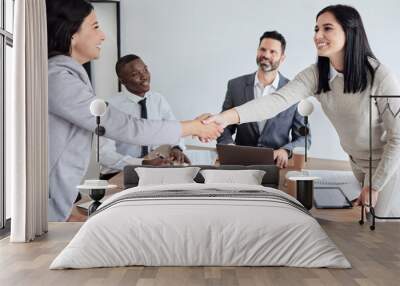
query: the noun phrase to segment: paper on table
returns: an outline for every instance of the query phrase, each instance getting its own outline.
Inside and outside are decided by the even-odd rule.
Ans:
[[[310,176],[314,176],[319,177],[322,179],[315,180],[314,183],[315,186],[328,186],[330,187],[339,186],[350,201],[357,199],[362,189],[360,184],[351,171],[343,171],[321,170],[302,170]]]

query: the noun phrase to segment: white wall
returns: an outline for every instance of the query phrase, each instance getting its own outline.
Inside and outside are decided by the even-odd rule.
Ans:
[[[118,79],[115,73],[115,64],[118,59],[117,46],[117,28],[116,3],[93,3],[98,21],[102,30],[106,36],[106,40],[102,43],[101,54],[100,58],[91,62],[91,79],[94,90],[97,96],[101,98],[106,98],[118,92]],[[85,177],[81,180],[97,178],[100,171],[99,166],[96,161],[97,147],[97,140],[93,140],[90,162]]]
[[[91,62],[91,73],[92,83],[97,96],[105,98],[112,94],[116,93],[118,90],[118,79],[114,70],[115,64],[118,59],[117,40],[117,28],[116,3],[93,3],[96,13],[97,18],[103,31],[106,35],[106,40],[103,42],[101,50],[101,57],[97,60]]]
[[[255,56],[259,37],[266,30],[278,30],[287,38],[287,60],[281,70],[283,74],[291,78],[298,72],[315,61],[316,55],[312,40],[316,13],[326,6],[340,2],[303,0],[299,1],[241,0],[186,0],[153,0],[143,1],[121,0],[121,54],[135,53],[141,56],[148,65],[152,74],[152,87],[166,96],[179,119],[189,119],[205,112],[219,112],[225,95],[227,81],[234,77],[256,71]],[[377,1],[373,0],[345,1],[345,3],[356,7],[362,15],[372,48],[379,59],[400,75],[400,40],[398,35],[400,3],[396,0]],[[311,156],[315,157],[337,159],[347,159],[340,146],[336,132],[323,114],[318,106],[311,118],[313,137]]]

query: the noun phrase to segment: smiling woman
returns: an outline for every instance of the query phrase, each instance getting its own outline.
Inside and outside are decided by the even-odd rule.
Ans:
[[[317,63],[312,65],[301,72],[290,82],[282,88],[268,97],[256,99],[236,108],[228,110],[207,120],[208,123],[217,122],[225,126],[230,124],[251,122],[269,119],[293,104],[309,96],[314,96],[320,103],[325,113],[339,135],[341,146],[348,155],[355,176],[364,187],[357,203],[363,205],[370,205],[368,193],[370,188],[369,171],[369,95],[378,96],[371,112],[373,139],[371,143],[373,152],[372,169],[372,206],[376,205],[375,211],[378,216],[400,216],[400,192],[398,188],[400,180],[400,121],[384,110],[391,109],[395,112],[400,109],[400,99],[394,98],[378,97],[389,95],[400,95],[400,84],[395,74],[377,60],[370,47],[361,17],[355,8],[344,5],[332,5],[323,9],[317,14],[314,39],[318,57]],[[388,138],[382,139],[386,131]]]
[[[91,149],[92,132],[95,128],[95,122],[89,110],[90,103],[95,99],[95,94],[87,74],[81,65],[100,56],[101,43],[105,40],[105,35],[101,30],[92,5],[84,0],[46,0],[48,35],[48,43],[49,63],[48,68],[49,96],[49,220],[56,221],[63,221],[68,219],[73,204],[78,194],[76,187],[81,181],[88,167]],[[221,128],[216,124],[209,126],[203,125],[199,119],[181,122],[175,121],[156,121],[138,120],[110,106],[103,117],[102,123],[107,131],[105,136],[112,139],[132,144],[146,145],[177,144],[182,136],[194,135],[214,139],[221,133]]]
[[[97,59],[100,55],[101,44],[105,39],[105,35],[101,30],[94,11],[92,10],[88,16],[84,20],[79,30],[72,36],[71,45],[71,57],[77,60],[81,65],[93,59]]]

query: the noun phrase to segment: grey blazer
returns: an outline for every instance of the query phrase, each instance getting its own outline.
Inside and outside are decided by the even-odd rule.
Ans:
[[[228,126],[217,140],[218,144],[229,144],[233,143],[232,135],[236,132],[235,144],[239,145],[267,147],[275,149],[283,148],[291,152],[294,147],[305,146],[305,137],[299,134],[299,128],[304,125],[304,119],[297,111],[297,103],[277,115],[273,118],[267,120],[262,132],[260,132],[257,122],[248,123]],[[225,99],[222,110],[226,110],[243,104],[254,99],[254,89],[255,73],[236,78],[229,81]],[[278,89],[290,81],[280,74]],[[311,136],[308,136],[308,147],[311,143]]]
[[[65,221],[69,216],[78,193],[77,188],[87,170],[91,153],[92,133],[95,128],[95,119],[90,113],[89,108],[91,101],[96,98],[87,74],[83,67],[71,57],[61,55],[50,58],[48,64],[48,77],[49,147],[49,221]],[[109,105],[106,112],[101,119],[101,124],[106,130],[105,137],[124,142],[139,145],[179,144],[181,132],[180,122],[176,121],[156,121],[136,119],[129,115],[125,114]]]

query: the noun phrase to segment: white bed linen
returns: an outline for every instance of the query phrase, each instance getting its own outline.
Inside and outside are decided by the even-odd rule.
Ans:
[[[120,202],[107,208],[90,218],[81,228],[72,240],[51,264],[50,269],[104,267],[135,265],[156,266],[186,266],[203,265],[226,266],[280,266],[350,268],[350,264],[313,217],[289,205],[260,199],[214,198],[187,198],[183,199],[152,199]],[[203,190],[208,188],[222,190],[263,190],[284,196],[295,202],[295,199],[278,190],[260,186],[232,184],[181,184],[161,186],[145,186],[128,189],[113,196],[104,202],[100,208],[104,207],[117,199],[134,192],[176,190]]]

